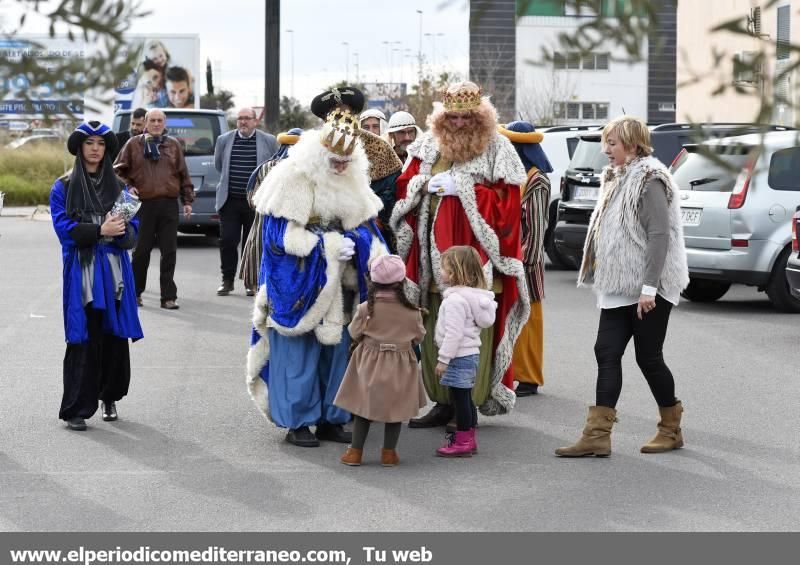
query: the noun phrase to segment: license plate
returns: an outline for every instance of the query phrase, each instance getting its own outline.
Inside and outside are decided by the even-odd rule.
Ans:
[[[576,186],[574,193],[574,199],[579,200],[597,200],[598,194],[598,187],[586,186]]]
[[[682,208],[681,211],[682,223],[685,225],[699,225],[701,218],[702,213],[702,209],[692,208]]]

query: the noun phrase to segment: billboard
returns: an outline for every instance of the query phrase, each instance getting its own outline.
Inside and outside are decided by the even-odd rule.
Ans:
[[[64,81],[57,79],[39,84],[32,84],[26,75],[7,76],[3,73],[0,77],[0,93],[3,97],[0,101],[0,116],[24,120],[48,118],[57,119],[82,119],[84,110],[84,94],[69,95],[64,93]],[[10,38],[0,38],[0,60],[18,61],[25,57],[30,57],[40,66],[45,69],[51,69],[65,60],[86,58],[85,44],[79,40],[71,41],[66,37],[56,37],[29,35]]]
[[[129,75],[116,87],[114,110],[142,108],[146,109],[171,107],[188,108],[199,108],[200,93],[197,82],[201,72],[199,45],[199,36],[195,34],[153,34],[145,35],[127,36],[129,52],[135,52],[136,67],[130,70]]]
[[[369,108],[375,108],[381,110],[387,117],[399,110],[406,110],[405,100],[407,87],[406,83],[364,83],[363,86],[368,100],[367,104]]]

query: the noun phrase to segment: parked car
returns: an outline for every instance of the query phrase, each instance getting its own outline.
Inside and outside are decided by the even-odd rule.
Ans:
[[[163,108],[166,118],[167,133],[177,139],[183,148],[188,169],[194,187],[195,195],[191,217],[187,220],[181,212],[178,230],[182,233],[203,233],[207,235],[219,235],[219,217],[215,209],[216,190],[220,175],[214,167],[214,150],[217,138],[228,130],[228,125],[223,111],[219,110]],[[129,130],[131,110],[120,110],[115,114],[112,128],[117,132]]]
[[[791,225],[792,248],[787,261],[786,272],[786,276],[790,291],[793,297],[800,300],[800,206],[798,206],[792,218]]]
[[[22,137],[10,142],[7,146],[8,149],[19,150],[26,150],[34,147],[51,146],[64,146],[64,141],[59,135],[30,135],[32,136]]]
[[[548,226],[544,236],[544,246],[550,260],[556,267],[565,267],[564,263],[553,247],[553,235],[557,217],[558,205],[561,194],[560,190],[562,178],[578,143],[578,135],[584,132],[595,130],[601,127],[597,125],[582,125],[578,126],[553,126],[540,129],[544,136],[541,146],[548,158],[554,170],[548,175],[551,185]]]
[[[579,134],[577,146],[561,184],[561,196],[553,236],[554,251],[567,267],[577,269],[581,263],[584,243],[590,218],[595,208],[600,184],[600,174],[603,168],[608,165],[608,160],[601,147],[601,131]],[[756,131],[763,128],[757,125],[712,123],[708,124],[673,124],[650,125],[653,155],[669,167],[680,152],[684,144],[698,142],[706,139]],[[767,126],[772,130],[788,130],[781,126]]]
[[[35,128],[31,130],[31,135],[54,135],[60,137],[59,133],[56,129],[52,128]]]
[[[775,308],[787,312],[800,312],[800,299],[792,295],[786,276],[788,260],[792,250],[792,215],[800,203],[800,131],[781,131],[710,140],[701,144],[688,144],[673,164],[673,175],[681,190],[680,199],[690,277],[690,283],[682,295],[687,299],[695,301],[713,301],[722,297],[733,283],[752,285],[765,292]]]

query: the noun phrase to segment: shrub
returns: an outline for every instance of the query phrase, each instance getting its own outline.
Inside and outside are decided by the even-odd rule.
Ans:
[[[71,167],[73,162],[73,157],[67,153],[65,148],[51,147],[38,147],[21,150],[0,149],[0,191],[5,193],[4,206],[26,206],[44,204],[48,204],[50,189],[55,179],[64,174],[65,170]]]

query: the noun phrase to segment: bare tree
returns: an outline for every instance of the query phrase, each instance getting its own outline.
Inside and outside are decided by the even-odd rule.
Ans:
[[[481,86],[485,94],[491,96],[492,101],[497,109],[501,121],[510,121],[515,116],[515,97],[516,99],[514,68],[515,51],[512,43],[503,43],[491,40],[488,36],[478,36],[471,38],[470,53],[470,78]]]
[[[530,121],[540,126],[555,124],[563,120],[564,116],[557,110],[560,105],[574,98],[576,91],[574,83],[564,74],[549,66],[536,75],[543,80],[536,80],[523,85],[518,91],[517,98],[517,113],[519,118]]]

